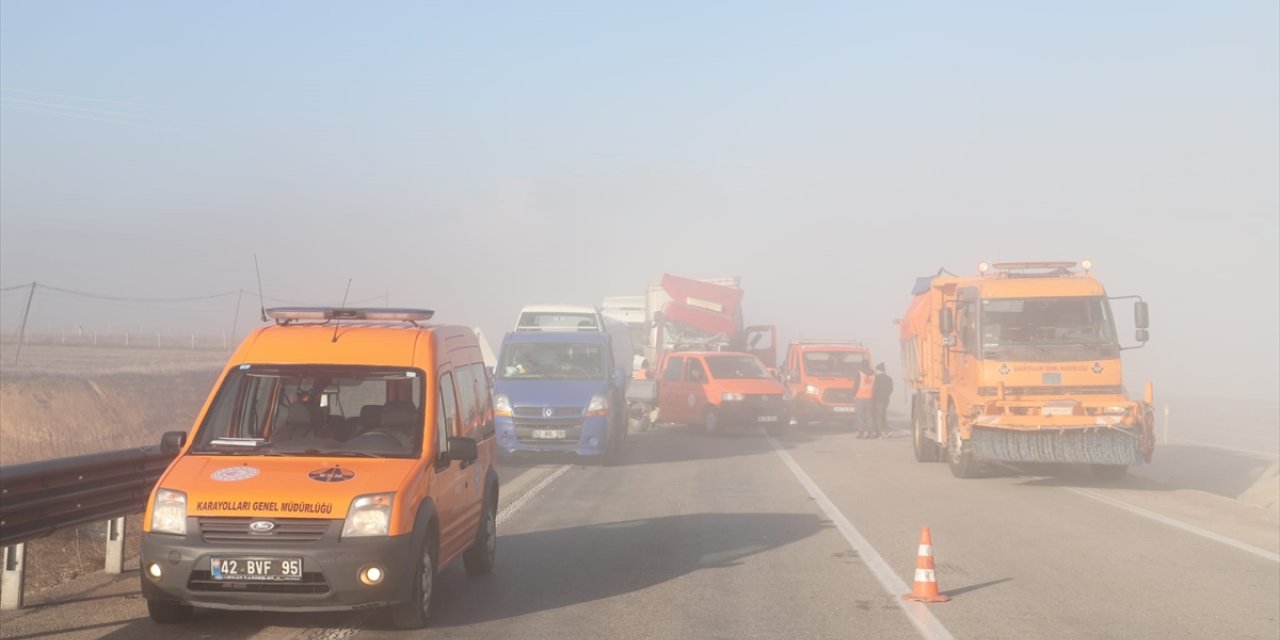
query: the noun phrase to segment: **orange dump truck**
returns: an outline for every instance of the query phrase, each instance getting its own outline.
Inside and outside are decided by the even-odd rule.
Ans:
[[[1129,398],[1123,385],[1120,354],[1123,349],[1118,338],[1111,308],[1112,300],[1133,299],[1138,347],[1148,339],[1148,308],[1139,296],[1109,297],[1100,282],[1090,275],[1090,261],[980,264],[978,276],[962,277],[944,272],[918,280],[905,316],[899,322],[904,377],[912,390],[913,443],[918,462],[947,460],[955,477],[973,477],[985,462],[1089,464],[1100,478],[1119,478],[1131,464],[1150,461],[1154,443],[1151,383],[1147,382],[1142,400]]]

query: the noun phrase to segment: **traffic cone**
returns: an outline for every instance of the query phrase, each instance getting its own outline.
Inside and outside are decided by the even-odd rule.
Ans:
[[[902,595],[903,600],[929,603],[950,601],[950,597],[940,593],[936,581],[930,530],[927,526],[922,528],[918,550],[917,563],[912,593]]]

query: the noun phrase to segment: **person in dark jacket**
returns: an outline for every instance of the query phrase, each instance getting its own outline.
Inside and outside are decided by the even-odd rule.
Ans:
[[[872,401],[873,407],[872,415],[874,422],[874,437],[887,437],[889,433],[887,422],[887,410],[893,387],[893,379],[887,375],[884,363],[876,365],[875,372]]]

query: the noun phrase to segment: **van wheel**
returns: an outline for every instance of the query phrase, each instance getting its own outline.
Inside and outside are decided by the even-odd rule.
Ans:
[[[703,428],[706,435],[713,436],[719,435],[722,429],[719,423],[718,415],[716,411],[712,409],[705,410],[703,421]]]
[[[973,456],[972,447],[960,438],[958,432],[958,419],[953,408],[948,413],[948,458],[950,469],[954,477],[964,479],[973,478],[978,475],[980,464]]]
[[[147,600],[148,616],[155,622],[161,624],[175,624],[188,621],[193,616],[193,606],[152,600]]]
[[[486,502],[477,534],[476,540],[471,548],[466,551],[463,558],[465,568],[468,574],[473,576],[488,574],[493,571],[496,561],[497,534],[496,513],[497,508],[496,501],[491,496],[486,498]]]
[[[435,562],[435,542],[433,534],[428,534],[421,544],[417,554],[418,558],[415,564],[415,576],[409,600],[390,607],[391,621],[395,628],[405,630],[420,629],[426,626],[429,620],[431,603],[434,586]]]

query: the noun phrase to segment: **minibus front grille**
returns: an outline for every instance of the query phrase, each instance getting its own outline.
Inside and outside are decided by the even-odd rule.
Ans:
[[[259,544],[313,542],[322,539],[333,521],[318,519],[286,519],[231,517],[202,517],[198,519],[202,539],[206,542],[215,543],[234,543],[238,542]],[[271,522],[275,525],[268,531],[254,531],[250,524],[263,521]]]

